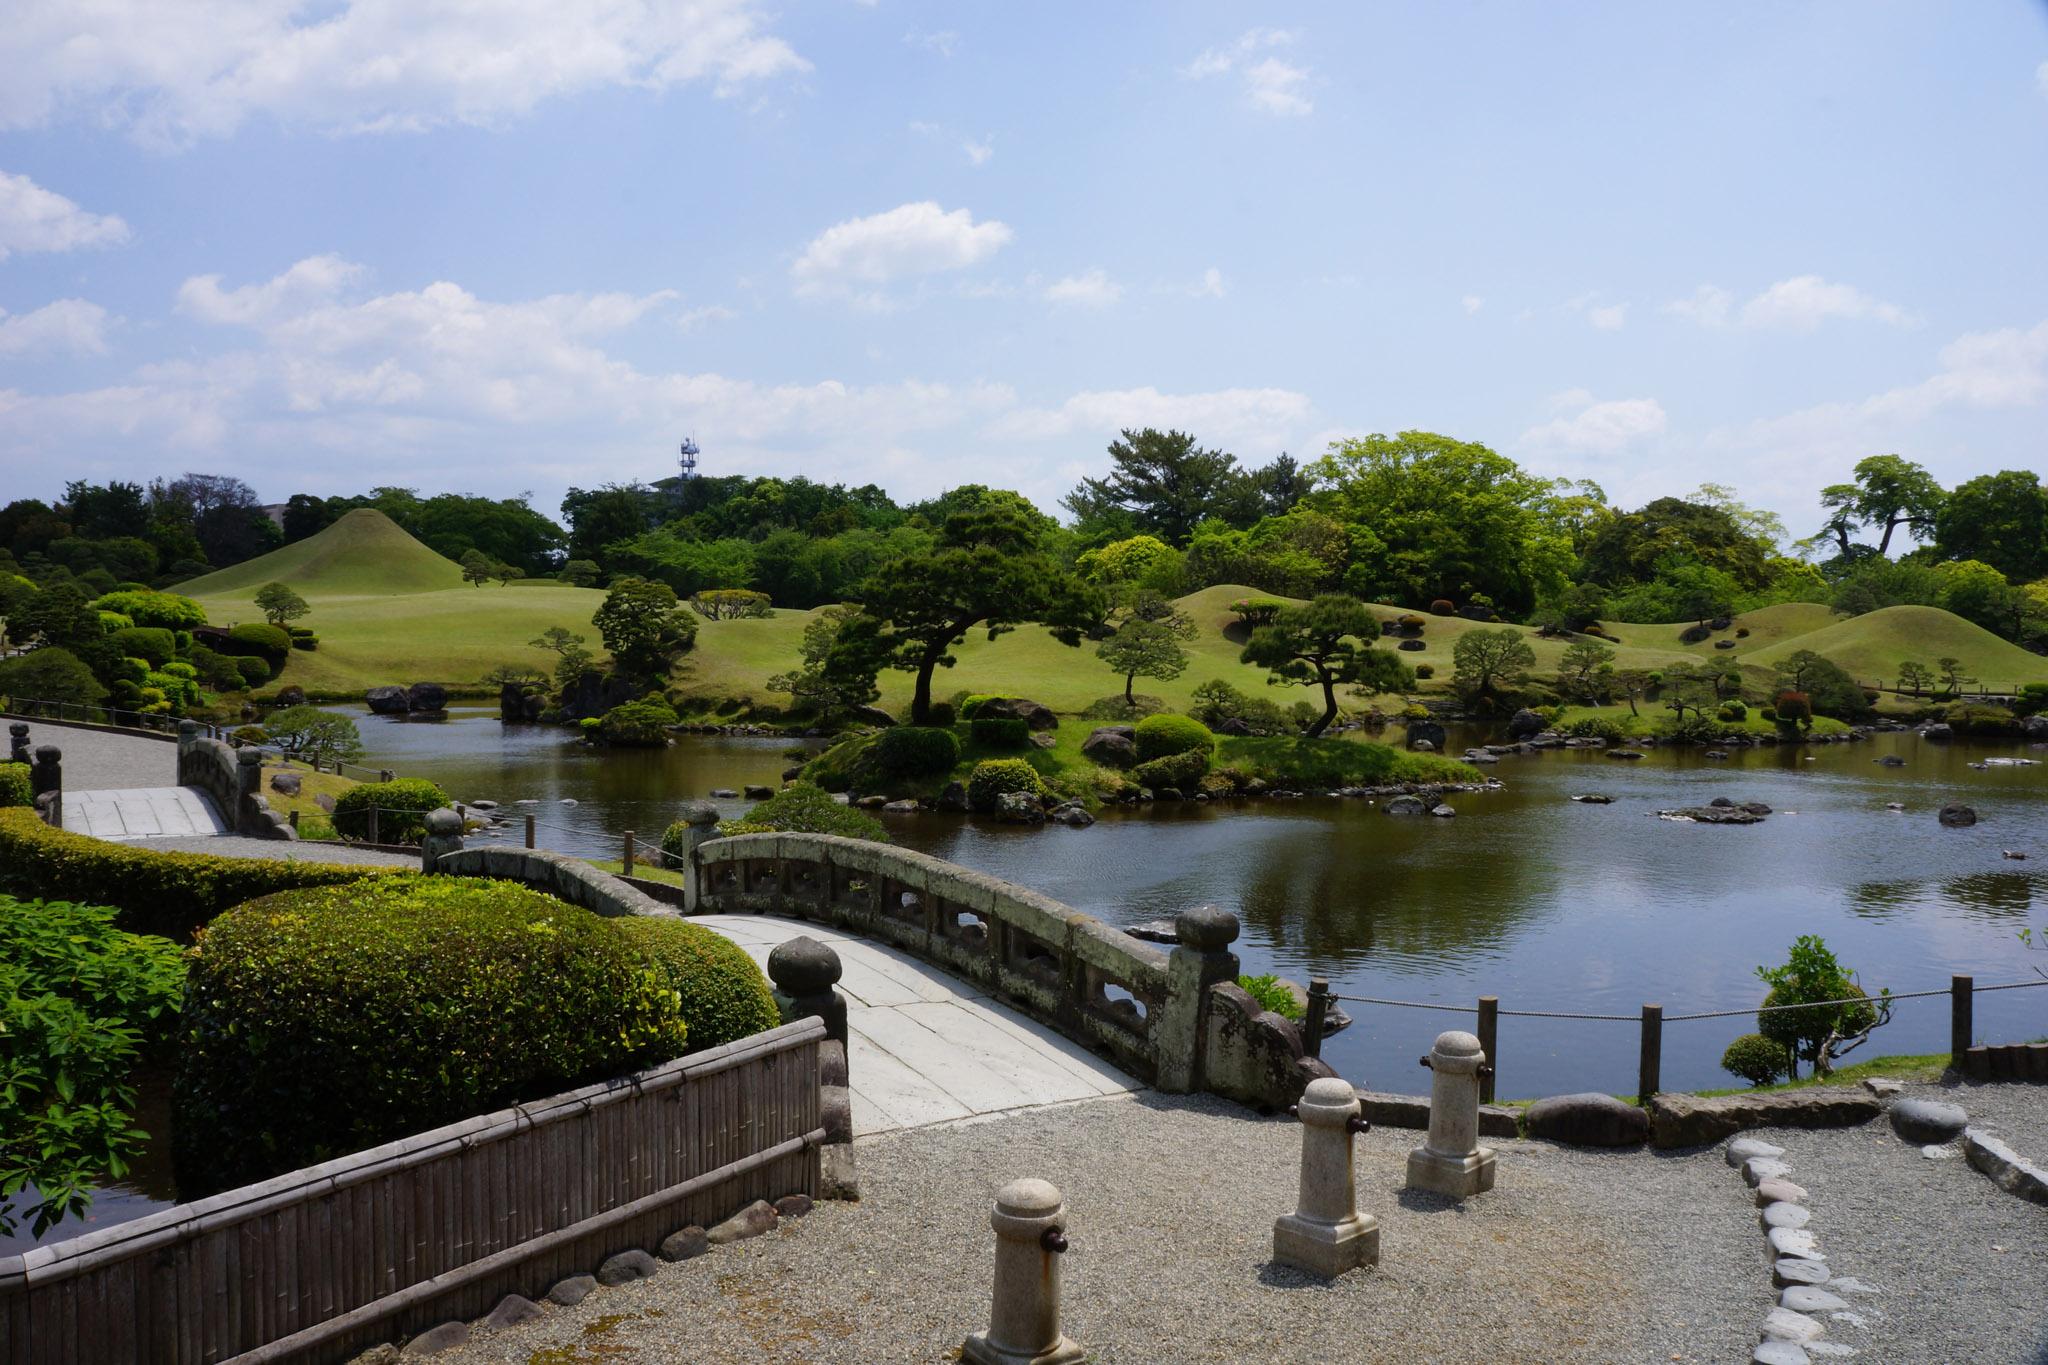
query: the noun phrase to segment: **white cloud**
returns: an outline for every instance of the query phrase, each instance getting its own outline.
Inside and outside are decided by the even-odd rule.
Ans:
[[[1649,398],[1595,401],[1593,395],[1582,389],[1559,394],[1551,400],[1551,408],[1562,415],[1524,431],[1519,444],[1534,452],[1546,455],[1614,455],[1647,438],[1661,434],[1667,426],[1666,412],[1657,400]]]
[[[1200,280],[1189,288],[1188,293],[1195,297],[1223,298],[1227,293],[1228,287],[1220,269],[1214,266],[1206,268]]]
[[[959,43],[959,33],[949,30],[929,32],[913,28],[904,35],[905,44],[934,53],[949,60],[955,53]]]
[[[707,80],[721,96],[777,74],[807,70],[810,65],[767,27],[755,0],[497,0],[488,6],[457,0],[339,0],[324,4],[238,0],[102,0],[87,6],[64,0],[16,0],[0,33],[0,127],[31,127],[69,116],[128,128],[145,141],[173,145],[227,133],[255,114],[334,131],[415,130],[450,123],[493,125],[525,113],[546,99],[614,85],[660,89]]]
[[[969,139],[964,139],[961,144],[961,149],[967,156],[971,165],[979,167],[987,163],[993,157],[993,138],[984,138],[979,142]]]
[[[1269,55],[1260,58],[1259,53],[1293,44],[1297,35],[1290,31],[1255,27],[1230,45],[1205,50],[1180,71],[1185,79],[1202,80],[1235,72],[1242,78],[1243,96],[1253,109],[1278,116],[1305,116],[1314,110],[1306,92],[1312,81],[1312,72]]]
[[[1061,305],[1094,308],[1105,307],[1117,301],[1123,293],[1123,287],[1109,278],[1099,267],[1080,274],[1059,279],[1046,288],[1044,297],[1050,302]]]
[[[932,201],[905,204],[887,212],[840,222],[815,238],[792,267],[791,276],[798,295],[854,298],[870,303],[885,302],[876,291],[895,279],[967,268],[990,258],[1014,237],[1010,227],[996,220],[975,223],[969,209],[945,210]]]
[[[1850,285],[1828,281],[1818,275],[1806,274],[1776,282],[1737,307],[1731,291],[1711,284],[1700,284],[1691,297],[1666,304],[1663,311],[1707,327],[1723,327],[1732,322],[1749,329],[1811,331],[1828,319],[1871,320],[1894,325],[1910,325],[1914,320],[1903,310]]]
[[[1587,319],[1594,328],[1602,330],[1620,330],[1625,324],[1628,307],[1626,303],[1612,305],[1591,307],[1587,309]]]
[[[44,188],[25,175],[12,175],[0,170],[0,261],[14,252],[57,252],[122,243],[130,237],[129,226],[117,216],[90,213],[64,196]]]
[[[0,355],[27,355],[65,353],[76,355],[97,355],[107,353],[105,335],[110,318],[105,309],[87,301],[75,298],[58,300],[26,314],[10,315],[0,308]]]
[[[259,326],[280,315],[331,299],[367,273],[364,267],[331,254],[303,259],[269,281],[223,291],[218,274],[188,278],[180,288],[177,301],[179,310],[206,323]]]
[[[735,310],[723,305],[708,305],[687,310],[676,318],[677,327],[683,330],[691,330],[703,324],[735,320],[739,315]]]
[[[1484,307],[1484,301],[1482,297],[1472,294],[1465,294],[1461,301],[1461,305],[1466,315],[1475,315]]]
[[[1165,394],[1150,386],[1135,389],[1081,392],[1054,408],[1019,408],[990,423],[989,434],[1006,439],[1038,440],[1090,435],[1109,436],[1126,427],[1152,426],[1200,431],[1205,440],[1248,445],[1280,445],[1308,419],[1313,407],[1306,394],[1282,389],[1234,389],[1188,394]]]

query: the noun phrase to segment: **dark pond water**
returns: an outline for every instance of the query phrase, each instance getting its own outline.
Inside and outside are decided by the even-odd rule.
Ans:
[[[1872,991],[1945,990],[1951,972],[1972,973],[1981,984],[2032,979],[2048,957],[2022,948],[2017,930],[2048,928],[2048,766],[1970,768],[1971,761],[2032,755],[2030,750],[1931,744],[1903,734],[1854,744],[1738,751],[1726,762],[1667,748],[1630,763],[1576,750],[1506,758],[1494,769],[1502,790],[1458,796],[1455,820],[1388,818],[1375,805],[1332,798],[1111,810],[1091,829],[1021,829],[937,814],[887,818],[899,843],[1024,884],[1118,925],[1158,918],[1207,902],[1236,911],[1245,927],[1237,947],[1247,971],[1328,977],[1342,993],[1466,1007],[1486,993],[1508,1010],[1632,1015],[1652,1001],[1671,1014],[1754,1007],[1763,993],[1754,968],[1781,960],[1796,935],[1819,933]],[[685,739],[666,751],[595,751],[557,728],[501,726],[489,711],[459,711],[438,724],[360,717],[372,764],[437,781],[457,799],[532,800],[543,846],[612,859],[627,828],[651,848],[683,799],[777,780],[789,761],[783,740]],[[1634,1023],[1507,1018],[1500,1022],[1497,1083],[1504,1098],[1586,1089],[1633,1092],[1639,1042]],[[1351,1003],[1355,1026],[1329,1040],[1324,1056],[1351,1081],[1419,1093],[1427,1080],[1416,1062],[1440,1029],[1471,1026],[1471,1015]],[[1755,1027],[1747,1016],[1665,1026],[1663,1084],[1679,1090],[1736,1084],[1716,1063],[1730,1038]],[[1939,1053],[1948,1047],[1948,1006],[1941,997],[1903,1002],[1865,1053]],[[2048,987],[1978,996],[1979,1037],[2007,1042],[2048,1036]],[[97,1203],[93,1226],[133,1217],[175,1197],[168,1171],[150,1164]],[[1776,813],[1756,827],[1714,827],[1655,819],[1656,809],[1705,803],[1720,795],[1767,802]],[[1972,803],[1981,823],[1965,830],[1939,827],[1934,811],[1951,798]],[[1609,794],[1611,806],[1571,803],[1573,793]],[[1454,749],[1487,736],[1454,733]],[[0,1255],[26,1243],[0,1238]],[[734,816],[750,803],[720,802]]]

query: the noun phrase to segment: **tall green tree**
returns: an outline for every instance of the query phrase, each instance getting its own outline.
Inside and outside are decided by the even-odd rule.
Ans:
[[[985,491],[947,516],[930,551],[903,555],[878,566],[859,595],[866,612],[884,623],[880,638],[890,652],[891,666],[915,674],[911,723],[928,723],[933,671],[955,664],[953,650],[971,630],[984,629],[991,640],[1028,622],[1043,623],[1060,643],[1078,647],[1084,632],[1102,617],[1102,597],[1041,547],[1045,518],[1015,493]]]
[[[311,607],[297,592],[284,583],[273,581],[262,586],[255,595],[254,603],[272,626],[284,627],[289,621],[306,617],[311,611]]]
[[[1761,589],[1769,579],[1768,557],[1773,547],[1749,531],[1727,507],[1670,497],[1657,499],[1634,511],[1612,516],[1589,538],[1583,557],[1583,570],[1588,580],[1611,586],[1652,580],[1666,562],[1676,559],[1688,560],[1729,575],[1742,589]]]
[[[667,585],[633,578],[615,581],[592,619],[616,665],[629,675],[657,687],[665,684],[677,658],[693,646],[698,625]]]
[[[1469,700],[1491,704],[1504,694],[1518,688],[1536,661],[1534,650],[1520,632],[1507,626],[1496,629],[1470,630],[1459,636],[1453,647],[1454,687]]]
[[[1834,538],[1842,556],[1851,557],[1861,548],[1850,541],[1851,533],[1866,528],[1878,530],[1880,537],[1875,553],[1888,556],[1894,534],[1903,528],[1912,540],[1932,537],[1945,495],[1939,483],[1921,466],[1894,454],[1872,456],[1856,463],[1851,482],[1824,487],[1819,498],[1828,515],[1819,534]]]
[[[2012,580],[2029,581],[2048,573],[2048,491],[2034,472],[2023,470],[2010,470],[1971,479],[1957,486],[1940,506],[1935,519],[1936,552],[1944,559],[1984,561]]]
[[[1399,690],[1413,684],[1413,675],[1392,651],[1376,649],[1370,643],[1381,636],[1378,618],[1358,599],[1342,594],[1325,594],[1302,606],[1281,609],[1270,624],[1255,628],[1241,653],[1241,662],[1267,668],[1269,684],[1321,688],[1325,711],[1305,732],[1311,739],[1322,735],[1337,715],[1336,685],[1364,686],[1373,692]]]
[[[1413,431],[1334,442],[1312,470],[1318,486],[1306,504],[1354,527],[1346,586],[1356,596],[1420,605],[1440,597],[1461,603],[1483,593],[1506,615],[1525,615],[1540,593],[1563,585],[1574,559],[1567,532],[1556,514],[1557,487],[1485,446],[1426,432]]]
[[[478,550],[472,549],[461,555],[459,562],[464,580],[478,587],[482,586],[493,577],[495,566],[488,556]]]
[[[1188,656],[1182,642],[1186,637],[1172,620],[1150,620],[1134,617],[1123,622],[1112,635],[1098,646],[1097,655],[1114,671],[1125,677],[1124,700],[1128,703],[1134,702],[1134,683],[1137,675],[1169,682],[1187,668]]]
[[[800,647],[802,668],[770,677],[768,689],[790,694],[796,706],[814,708],[825,718],[878,700],[877,674],[887,661],[887,651],[879,642],[881,622],[853,607],[839,606],[823,609],[806,624]]]
[[[1199,521],[1214,515],[1244,525],[1247,504],[1255,518],[1260,501],[1230,454],[1200,447],[1192,434],[1148,428],[1124,431],[1109,447],[1111,470],[1103,479],[1085,479],[1062,502],[1079,520],[1087,522],[1120,512],[1136,530],[1157,536],[1175,548],[1185,546]]]

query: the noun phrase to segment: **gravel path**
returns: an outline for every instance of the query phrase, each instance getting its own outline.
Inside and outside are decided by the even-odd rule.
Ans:
[[[148,839],[134,842],[131,846],[153,851],[186,851],[230,857],[419,868],[419,855],[397,854],[326,842],[268,840],[234,836],[192,836]]]
[[[83,791],[168,787],[176,785],[177,749],[175,743],[80,727],[59,726],[37,721],[29,721],[31,747],[54,745],[62,751],[63,783],[68,790]]]
[[[477,1334],[445,1362],[526,1362],[533,1358],[620,1361],[939,1361],[953,1359],[964,1334],[987,1325],[992,1255],[987,1203],[997,1186],[1024,1173],[1051,1179],[1068,1197],[1073,1248],[1063,1266],[1067,1331],[1102,1361],[1423,1362],[1742,1360],[1771,1301],[1748,1191],[1715,1153],[1677,1157],[1580,1153],[1537,1143],[1501,1143],[1498,1189],[1461,1209],[1435,1197],[1402,1194],[1403,1164],[1419,1133],[1377,1130],[1361,1142],[1360,1203],[1382,1219],[1383,1266],[1326,1284],[1268,1264],[1273,1217],[1293,1208],[1300,1129],[1208,1098],[1145,1094],[913,1132],[861,1144],[862,1203],[828,1204],[778,1232],[718,1250],[519,1327]]]
[[[2005,1141],[2026,1159],[2038,1166],[2048,1167],[2048,1096],[2039,1085],[1963,1083],[1914,1089],[1914,1092],[1962,1106],[1970,1116],[1971,1124]]]

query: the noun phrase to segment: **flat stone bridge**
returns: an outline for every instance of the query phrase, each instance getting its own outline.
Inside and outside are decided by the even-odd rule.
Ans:
[[[61,821],[67,830],[114,841],[221,836],[231,831],[213,801],[197,787],[178,785],[176,743],[116,731],[30,720],[29,743],[33,748],[51,744],[62,751],[64,780]]]

